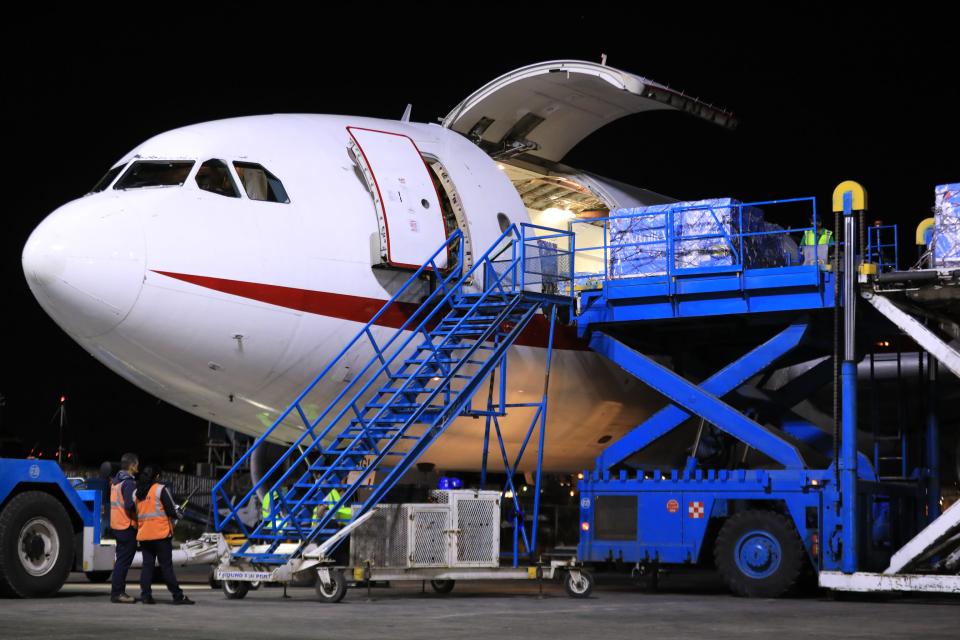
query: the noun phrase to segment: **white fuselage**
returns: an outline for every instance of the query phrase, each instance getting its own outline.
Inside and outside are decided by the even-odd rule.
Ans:
[[[32,291],[48,314],[94,357],[142,389],[188,412],[251,435],[260,434],[410,275],[402,270],[376,269],[379,231],[374,199],[349,149],[349,126],[407,136],[428,161],[442,163],[458,195],[473,252],[480,254],[502,233],[498,213],[515,223],[529,221],[521,197],[493,160],[463,136],[441,126],[343,116],[273,115],[209,122],[165,133],[143,143],[121,160],[189,160],[195,163],[183,185],[118,190],[111,187],[63,205],[37,227],[23,251],[24,270]],[[656,400],[614,365],[567,338],[554,355],[544,467],[559,472],[588,468],[604,446],[596,441],[606,435],[616,438],[643,419]],[[228,197],[199,189],[195,177],[200,164],[211,159],[223,160],[239,183],[233,162],[260,163],[283,182],[290,203],[252,200],[240,188],[240,197]],[[462,418],[422,457],[443,469],[470,469],[479,467],[484,422]],[[545,350],[533,339],[510,351],[509,398],[536,400],[541,393]],[[503,421],[508,442],[519,440],[531,417],[521,412]],[[322,393],[331,398],[343,385],[343,375],[322,382]],[[290,442],[297,434],[293,428],[277,431],[278,439]]]

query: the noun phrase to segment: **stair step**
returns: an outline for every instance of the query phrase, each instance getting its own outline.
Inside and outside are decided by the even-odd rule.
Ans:
[[[486,361],[471,359],[464,361],[460,359],[447,359],[437,360],[435,357],[422,360],[416,359],[411,359],[404,362],[405,365],[420,365],[427,364],[450,365],[460,364],[462,362],[466,364],[482,365]]]
[[[393,439],[395,435],[399,431],[395,430],[391,433],[386,433],[375,436],[377,440]],[[334,440],[351,440],[362,434],[358,433],[345,436],[339,436]],[[396,439],[401,440],[418,439],[420,436],[415,436],[403,435]],[[370,451],[362,454],[362,456],[371,455],[371,454],[376,455],[377,452]]]
[[[394,403],[380,404],[373,403],[366,405],[365,409],[373,409],[390,408],[395,409],[418,408],[423,407],[422,403],[413,402],[409,403],[401,402],[392,402]],[[441,409],[444,407],[438,407],[434,406],[435,409]]]
[[[319,484],[315,483],[298,482],[293,485],[295,488],[312,489],[316,488],[327,489],[346,489],[351,487],[353,485],[338,483],[323,483]]]
[[[386,425],[405,424],[410,418],[413,412],[400,414],[396,417],[386,417],[372,418],[362,421],[356,419],[352,419],[348,428],[352,428],[355,426],[360,426],[366,429],[375,429],[382,425]],[[438,408],[427,408],[424,413],[427,414],[437,414]],[[423,405],[417,405],[418,408]]]

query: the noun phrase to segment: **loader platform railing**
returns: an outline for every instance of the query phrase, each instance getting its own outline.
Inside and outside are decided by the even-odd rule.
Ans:
[[[247,536],[247,543],[233,554],[264,562],[283,562],[288,557],[273,553],[282,541],[300,540],[300,549],[309,542],[332,536],[338,529],[332,520],[338,509],[359,503],[353,518],[375,505],[455,417],[469,411],[471,400],[483,378],[505,357],[506,350],[543,304],[570,304],[571,297],[557,292],[572,290],[573,237],[570,233],[530,225],[510,226],[466,272],[461,231],[455,231],[333,358],[213,489],[217,530],[233,524]],[[232,501],[225,490],[231,476],[268,440],[292,441],[291,445],[245,495]],[[270,495],[270,513],[254,527],[246,526],[239,517],[240,509],[256,495]],[[374,471],[390,460],[389,469],[373,484]],[[439,258],[444,255],[455,264],[447,270],[439,267]],[[430,277],[436,285],[426,296],[421,295]],[[340,499],[328,499],[333,491]],[[357,497],[362,488],[366,498]]]
[[[604,218],[573,220],[569,226],[577,238],[575,282],[580,287],[592,281],[663,276],[672,277],[736,272],[746,269],[801,265],[804,257],[799,249],[805,232],[815,232],[817,216],[815,197],[798,198],[717,205],[672,205],[656,211],[631,212],[627,211]],[[771,209],[792,218],[813,219],[813,225],[794,228],[777,228],[761,219],[760,215]]]
[[[569,226],[576,239],[574,283],[579,303],[578,331],[584,335],[591,324],[655,320],[710,315],[727,315],[757,312],[804,311],[834,306],[833,277],[828,256],[839,247],[835,241],[825,245],[802,246],[804,239],[815,234],[818,216],[815,197],[804,197],[743,203],[724,201],[719,204],[687,204],[663,205],[654,210],[621,210],[606,218],[575,220]],[[811,221],[813,225],[784,229],[766,219]]]

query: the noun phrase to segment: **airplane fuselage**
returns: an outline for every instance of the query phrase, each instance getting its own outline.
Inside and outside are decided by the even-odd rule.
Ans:
[[[463,229],[471,252],[481,253],[500,235],[504,219],[517,224],[530,220],[524,203],[497,163],[463,136],[441,126],[343,116],[271,115],[208,122],[161,134],[134,149],[117,164],[127,167],[140,160],[193,162],[182,184],[120,189],[110,186],[60,207],[35,230],[23,252],[24,269],[32,291],[52,318],[98,360],[142,389],[190,413],[251,435],[261,434],[410,275],[408,270],[380,268],[381,230],[373,190],[383,187],[380,199],[388,199],[388,186],[370,188],[351,149],[351,128],[407,137],[427,164],[410,172],[436,171],[439,196],[458,205],[446,221]],[[597,439],[619,436],[647,415],[653,399],[625,374],[563,330],[554,361],[545,463],[547,470],[572,471],[588,467],[603,447]],[[200,188],[196,175],[205,161],[221,160],[238,186],[242,181],[237,163],[260,164],[281,181],[289,202],[252,199],[242,187],[235,198]],[[423,458],[444,469],[477,469],[481,456],[482,420],[460,419]],[[509,400],[537,399],[541,393],[545,348],[538,331],[510,351]],[[347,369],[322,383],[317,402],[334,397],[351,373]],[[507,441],[520,439],[530,417],[519,413],[504,420]],[[279,440],[291,441],[299,434],[293,426],[275,432]],[[423,238],[428,256],[445,237]],[[126,168],[111,183],[122,183]]]

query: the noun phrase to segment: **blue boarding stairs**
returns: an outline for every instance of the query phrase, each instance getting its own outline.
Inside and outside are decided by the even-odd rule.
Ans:
[[[536,315],[548,308],[552,332],[558,307],[572,304],[573,234],[524,224],[510,226],[479,259],[468,265],[462,232],[455,231],[356,334],[212,489],[216,530],[240,529],[246,541],[231,550],[232,559],[258,565],[283,565],[328,542],[327,554],[344,539],[337,511],[350,506],[354,523],[379,504],[427,449],[461,416],[489,416],[494,407],[473,408],[472,399],[498,366],[504,366],[508,350]],[[248,493],[231,500],[225,488],[258,448],[277,441],[293,442]],[[240,516],[241,508],[257,495],[272,495],[269,512],[254,526],[245,525]]]

